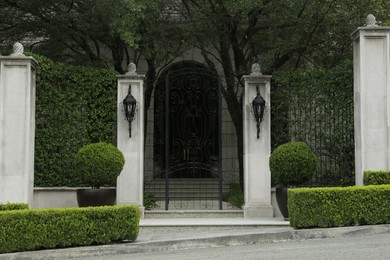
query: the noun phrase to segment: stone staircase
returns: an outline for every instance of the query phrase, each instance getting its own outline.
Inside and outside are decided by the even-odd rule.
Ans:
[[[160,207],[152,210],[146,210],[144,217],[140,222],[140,235],[144,237],[154,236],[165,233],[181,234],[187,232],[197,233],[198,232],[222,232],[228,230],[238,230],[271,229],[281,227],[287,227],[289,223],[280,218],[260,219],[250,219],[244,218],[244,214],[242,210],[234,208],[227,203],[223,201],[222,210],[219,209],[219,183],[217,179],[196,178],[192,179],[171,179],[169,186],[169,205],[168,210],[165,210],[165,179],[156,179],[152,182],[145,183],[145,192],[154,196]],[[222,186],[222,192],[229,192],[230,184],[225,182]]]
[[[140,220],[140,235],[153,235],[165,233],[175,233],[180,234],[184,232],[217,232],[227,230],[241,230],[245,229],[249,230],[260,229],[270,229],[278,227],[287,227],[290,223],[280,218],[258,219],[248,219],[243,217],[243,210],[191,210],[179,211],[175,210],[169,211],[162,210],[164,211],[156,210],[158,211],[145,211],[145,218]]]
[[[219,210],[219,180],[211,178],[173,178],[169,180],[169,205],[168,210]],[[165,179],[156,179],[151,182],[146,182],[144,188],[146,193],[153,195],[159,206],[156,210],[165,210],[166,188]],[[223,183],[222,188],[222,192],[227,192],[229,189],[229,183]],[[223,201],[222,209],[233,209],[231,206],[224,202]]]

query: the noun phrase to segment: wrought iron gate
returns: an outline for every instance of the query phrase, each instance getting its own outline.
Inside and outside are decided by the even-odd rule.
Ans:
[[[154,172],[154,182],[160,182],[160,188],[164,187],[165,210],[172,209],[222,209],[222,185],[221,162],[221,95],[220,82],[218,78],[201,65],[182,62],[171,67],[162,77],[155,90],[154,113],[154,164],[161,168]]]

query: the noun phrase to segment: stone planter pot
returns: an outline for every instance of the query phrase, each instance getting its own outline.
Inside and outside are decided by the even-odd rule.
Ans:
[[[98,206],[112,206],[116,204],[116,189],[114,188],[105,188],[101,189],[78,189],[77,192],[77,200],[79,207]]]
[[[288,219],[289,217],[287,204],[288,198],[287,194],[288,188],[289,187],[281,187],[275,189],[276,193],[276,198],[278,205],[280,211],[285,219]]]

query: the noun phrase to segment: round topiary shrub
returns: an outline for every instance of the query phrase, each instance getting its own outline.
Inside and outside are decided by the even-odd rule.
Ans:
[[[81,180],[93,188],[99,188],[102,186],[113,186],[116,184],[116,180],[123,168],[125,161],[123,154],[118,148],[111,144],[103,142],[86,145],[79,150],[75,157],[75,171],[77,175],[79,175]]]
[[[278,146],[272,153],[269,160],[271,174],[273,178],[277,185],[286,186],[295,186],[300,185],[310,180],[314,175],[316,171],[317,164],[318,158],[306,143],[302,142],[291,142]]]

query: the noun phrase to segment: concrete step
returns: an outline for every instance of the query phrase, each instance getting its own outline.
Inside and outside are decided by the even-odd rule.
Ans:
[[[225,230],[258,229],[263,229],[279,227],[288,227],[290,222],[274,218],[268,219],[250,219],[233,217],[235,218],[223,218],[217,217],[215,218],[158,218],[148,219],[150,218],[141,219],[140,224],[140,235],[150,234],[173,233],[196,232],[219,231]]]
[[[178,184],[182,185],[183,184],[202,185],[217,185],[219,184],[219,180],[218,179],[206,178],[178,178],[176,179],[169,179],[169,184],[172,185]],[[166,180],[164,179],[153,179],[155,180],[145,182],[145,185],[151,184],[156,185],[160,184],[161,185],[165,185]],[[231,183],[225,182],[221,183],[224,185],[228,185]]]
[[[219,210],[219,199],[220,195],[219,190],[219,180],[210,178],[182,179],[177,178],[175,179],[170,179],[169,186],[169,210],[185,209],[186,210]],[[165,179],[157,179],[145,183],[145,192],[153,195],[160,209],[165,209],[165,200],[166,194]],[[230,183],[224,183],[222,186],[222,192],[227,192],[230,187]],[[223,203],[223,209],[233,209],[230,205],[224,202]]]
[[[212,210],[219,211],[219,202],[218,198],[216,199],[209,199],[195,200],[191,198],[186,200],[180,199],[173,199],[171,198],[169,202],[168,209],[170,211],[177,211],[177,210],[181,211],[185,210],[186,211],[191,210],[195,211],[200,210],[205,211]],[[157,210],[165,210],[165,201],[166,200],[162,199],[156,201],[158,208],[151,210],[151,212],[155,212]],[[236,208],[225,202],[222,202],[222,205],[223,211],[228,210],[236,210]]]
[[[214,193],[218,194],[219,190],[219,181],[210,181],[210,179],[174,179],[174,181],[169,182],[169,192],[185,192],[189,193],[191,192],[206,193],[204,192],[210,193]],[[144,188],[146,192],[151,193],[165,192],[166,187],[165,180],[153,180],[155,181],[145,183]],[[231,185],[225,182],[222,186],[222,191],[228,191]]]
[[[169,189],[168,194],[170,198],[184,196],[182,197],[195,198],[214,197],[219,198],[219,191],[217,190],[206,190],[192,189],[188,188],[190,189]],[[144,191],[155,196],[156,197],[160,197],[165,198],[165,189],[156,189],[152,190],[146,190]]]
[[[181,183],[183,184],[179,184],[171,185],[171,184],[168,186],[170,190],[190,189],[197,190],[217,190],[220,188],[219,187],[216,183],[215,185],[205,184],[197,184],[185,183]],[[144,188],[147,190],[165,190],[166,187],[165,184],[145,184]],[[226,185],[224,186],[222,186],[222,190],[229,190],[230,187]]]
[[[197,198],[201,199],[202,198],[214,198],[218,199],[219,197],[219,192],[217,191],[202,191],[189,189],[187,190],[173,190],[169,191],[169,198],[184,198],[182,199],[189,198],[187,199]],[[155,198],[164,198],[165,200],[165,191],[157,190],[155,191],[151,191],[148,193],[153,194]]]
[[[190,199],[198,200],[202,200],[206,199],[211,200],[219,200],[219,186],[216,182],[215,184],[199,181],[195,183],[187,183],[182,181],[178,181],[173,184],[169,184],[169,196],[170,200],[174,200],[178,199],[185,200],[192,200]],[[145,183],[145,192],[146,192],[154,196],[156,200],[165,200],[165,194],[166,190],[165,183],[161,182],[157,183]],[[228,190],[230,186],[226,185],[222,187],[222,191],[224,192]]]
[[[200,189],[209,188],[213,188],[218,189],[219,185],[219,183],[201,182],[175,182],[173,183],[169,183],[169,185],[168,185],[170,189],[175,188],[181,188],[185,187],[196,188],[202,188]],[[149,189],[156,188],[164,188],[166,187],[165,182],[148,182],[144,184],[145,189],[146,188],[151,188]],[[224,189],[228,189],[230,188],[230,184],[223,184],[222,187]]]
[[[185,218],[243,218],[243,210],[168,210],[170,211],[162,210],[146,210],[145,213],[145,219],[162,219]]]

